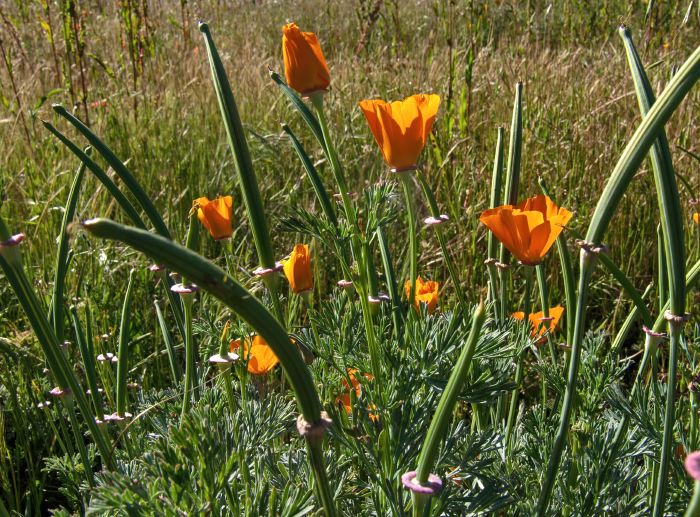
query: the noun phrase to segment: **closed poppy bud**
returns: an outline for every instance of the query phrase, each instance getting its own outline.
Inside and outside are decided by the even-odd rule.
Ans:
[[[207,197],[202,197],[195,200],[193,204],[197,211],[197,216],[199,220],[210,233],[213,238],[217,240],[228,238],[232,235],[232,225],[231,221],[232,205],[232,196],[224,196],[210,201]]]
[[[515,257],[525,265],[537,265],[546,254],[573,215],[569,210],[557,207],[549,197],[544,195],[539,195],[528,199],[517,206],[505,205],[484,211],[480,216],[480,220]]]
[[[693,220],[696,225],[700,225],[700,213],[696,212],[693,215]]]
[[[432,314],[436,309],[438,301],[439,283],[435,281],[424,281],[419,275],[416,280],[415,297],[414,304],[416,310],[420,311],[420,304],[424,304],[427,305],[427,310],[429,314]],[[406,298],[409,298],[411,289],[410,280],[405,281],[405,292]]]
[[[308,245],[302,244],[296,244],[289,258],[283,262],[283,267],[285,275],[293,292],[299,294],[313,289],[313,281],[311,269],[311,262]]]
[[[241,347],[241,340],[237,339],[230,342],[230,352],[239,354],[242,358],[247,359],[247,369],[249,373],[256,375],[263,375],[269,373],[279,362],[279,360],[271,348],[262,337],[256,335],[251,338],[246,338]]]
[[[330,74],[316,35],[311,32],[302,32],[295,23],[289,23],[283,27],[282,48],[286,79],[289,86],[304,96],[313,92],[326,90],[330,83]]]
[[[439,107],[440,97],[434,94],[417,94],[400,101],[388,103],[381,100],[364,100],[359,103],[374,137],[381,150],[387,164],[395,171],[407,170],[415,168],[420,154],[426,143]]]

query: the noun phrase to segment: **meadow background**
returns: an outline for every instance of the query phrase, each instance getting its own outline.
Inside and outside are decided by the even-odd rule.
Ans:
[[[28,234],[21,250],[38,293],[50,294],[56,242],[64,206],[78,161],[42,127],[41,120],[48,120],[71,136],[77,136],[49,107],[56,102],[70,108],[128,163],[176,236],[182,239],[193,198],[234,193],[235,263],[253,269],[255,256],[196,20],[208,21],[226,66],[246,130],[267,214],[280,250],[290,249],[296,238],[278,227],[295,204],[314,211],[315,198],[298,160],[279,126],[284,122],[296,129],[326,179],[331,173],[277,86],[270,80],[267,67],[282,73],[281,26],[290,20],[318,35],[332,74],[326,109],[350,186],[357,191],[385,177],[387,171],[356,103],[365,98],[399,99],[418,92],[438,92],[442,100],[433,135],[423,155],[424,168],[442,208],[452,218],[446,229],[467,297],[476,302],[485,292],[485,235],[477,216],[487,207],[497,126],[509,127],[516,81],[524,82],[523,139],[521,197],[538,194],[537,177],[543,178],[559,205],[577,212],[570,228],[583,233],[608,176],[640,119],[618,26],[628,24],[657,94],[684,59],[700,44],[700,5],[686,0],[660,2],[609,0],[555,2],[537,1],[379,0],[237,1],[0,1],[0,140],[0,210],[10,229]],[[67,280],[69,293],[89,293],[96,330],[109,338],[115,333],[129,269],[144,261],[132,250],[77,234],[74,240],[75,266]],[[656,277],[656,199],[650,167],[646,163],[636,176],[606,236],[611,257],[642,292]],[[700,253],[700,234],[692,225],[690,200],[700,197],[700,91],[695,87],[666,127],[689,226],[687,236],[690,249]],[[590,310],[592,326],[613,331],[627,313],[628,301],[607,273],[594,276]],[[36,358],[31,330],[7,282],[0,275],[0,344],[4,349],[20,347]],[[137,274],[132,327],[139,330],[133,341],[147,351],[158,337],[152,303],[154,287],[142,267]],[[103,216],[125,221],[118,207],[95,179],[87,176],[76,218]],[[419,271],[444,282],[447,276],[437,244],[423,240]],[[329,289],[341,276],[321,255],[315,262],[319,290]],[[559,276],[552,275],[552,303],[563,301]],[[442,304],[448,305],[455,287],[447,283]],[[404,254],[403,239],[394,239],[395,257]],[[7,370],[0,374],[0,383],[9,387]],[[2,432],[0,448],[7,451],[7,435]],[[32,393],[29,369],[23,382]]]

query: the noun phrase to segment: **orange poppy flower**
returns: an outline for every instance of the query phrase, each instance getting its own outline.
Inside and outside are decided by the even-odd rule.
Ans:
[[[284,272],[293,292],[298,294],[313,289],[313,279],[311,269],[311,261],[308,244],[296,244],[288,259],[283,261],[283,266]]]
[[[544,316],[543,312],[531,313],[528,318],[531,326],[531,332],[530,336],[533,338],[537,337],[536,344],[542,344],[545,340],[544,336],[545,332],[553,333],[557,329],[559,321],[564,312],[564,308],[560,306],[550,308],[549,313],[549,325],[543,320]],[[524,312],[519,311],[512,314],[512,317],[521,321],[524,319]]]
[[[557,207],[549,197],[544,195],[539,195],[528,199],[517,206],[506,205],[483,211],[480,217],[480,221],[491,230],[498,239],[518,260],[527,265],[535,265],[540,262],[573,215],[569,210]]]
[[[439,283],[435,281],[424,281],[419,275],[416,281],[415,296],[414,305],[416,310],[420,312],[420,304],[422,303],[427,305],[428,314],[432,314],[436,309],[438,302]],[[410,280],[407,280],[404,286],[406,299],[410,297],[410,288],[411,290]]]
[[[193,206],[197,209],[197,217],[203,225],[210,233],[214,239],[218,240],[228,238],[232,235],[232,225],[231,221],[232,205],[232,196],[223,196],[211,201],[205,197],[198,198],[193,202]]]
[[[262,337],[256,335],[252,337],[245,338],[242,347],[240,339],[230,341],[230,351],[237,353],[243,358],[248,360],[247,369],[249,373],[256,375],[263,375],[269,373],[279,362],[279,360],[272,350]]]
[[[418,94],[407,98],[402,101],[387,103],[381,100],[364,100],[359,103],[374,137],[382,152],[386,163],[393,169],[397,171],[415,168],[418,158],[426,143],[439,107],[440,97],[434,94]]]
[[[301,94],[309,94],[315,91],[325,90],[329,87],[330,81],[329,70],[320,47],[317,36],[311,32],[302,32],[295,23],[289,23],[283,27],[282,48],[286,79],[289,86]]]
[[[343,379],[344,391],[336,399],[336,404],[342,404],[345,410],[349,415],[352,411],[350,388],[346,379]],[[357,399],[362,395],[361,386],[355,375],[360,370],[353,368],[348,369],[348,374]],[[362,376],[369,381],[374,380],[374,376],[368,373],[363,373]],[[378,420],[378,415],[375,413],[369,413],[370,419],[374,421]],[[376,405],[372,405],[367,408],[376,410]]]
[[[693,220],[696,225],[700,225],[700,213],[696,212],[693,215]]]

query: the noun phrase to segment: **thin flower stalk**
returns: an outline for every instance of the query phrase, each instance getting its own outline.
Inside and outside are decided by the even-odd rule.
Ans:
[[[416,287],[418,264],[418,249],[416,211],[415,199],[411,187],[411,178],[410,173],[399,173],[403,190],[405,204],[408,233],[409,237],[408,254],[410,267],[409,272],[410,289],[407,301],[409,306],[414,304],[416,291]]]
[[[469,373],[472,358],[481,333],[481,329],[486,318],[486,312],[482,302],[473,312],[471,328],[469,336],[461,351],[457,361],[439,401],[438,406],[432,420],[422,447],[416,472],[416,482],[423,485],[428,483],[432,468],[434,467],[438,452],[453,413],[455,405]],[[412,495],[413,503],[413,517],[419,517],[423,515],[425,505],[429,502],[429,498],[414,491]]]
[[[493,233],[489,232],[487,238],[487,264],[489,279],[489,298],[492,303],[496,320],[499,324],[503,324],[502,315],[499,308],[500,301],[497,294],[499,283],[498,278],[500,275],[496,267],[497,242],[494,237]],[[497,127],[497,138],[492,176],[489,208],[493,209],[500,204],[503,174],[504,142],[504,127]]]

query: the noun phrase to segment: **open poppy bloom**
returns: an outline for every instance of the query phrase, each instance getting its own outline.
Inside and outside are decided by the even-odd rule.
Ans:
[[[232,205],[232,196],[223,196],[211,201],[205,197],[198,198],[193,202],[193,206],[197,209],[197,216],[199,220],[210,233],[214,239],[218,240],[228,238],[232,235],[232,225],[231,221]]]
[[[345,410],[349,415],[352,411],[350,388],[346,379],[343,379],[343,383],[344,391],[336,399],[336,404],[342,404]],[[357,379],[356,374],[358,374],[359,370],[351,367],[348,371],[348,375],[355,393],[356,399],[360,397],[362,392],[360,383]],[[366,380],[370,381],[374,380],[374,376],[368,373],[361,374]],[[374,413],[368,413],[371,420],[376,421],[379,417]],[[376,405],[372,405],[366,409],[376,409]]]
[[[293,292],[297,294],[313,289],[313,281],[311,269],[311,262],[308,245],[304,244],[296,244],[289,258],[283,261],[283,267],[285,275]]]
[[[283,26],[282,48],[286,79],[289,86],[304,96],[316,91],[325,91],[330,85],[330,74],[316,35],[311,32],[302,32],[294,22]]]
[[[479,219],[519,261],[526,265],[537,265],[546,254],[573,215],[569,210],[557,207],[549,197],[544,195],[539,195],[525,200],[517,206],[506,205],[483,211]]]
[[[415,169],[418,158],[426,143],[439,107],[440,97],[434,94],[417,94],[400,101],[388,103],[381,100],[364,100],[359,103],[374,137],[381,150],[386,162],[394,171]]]
[[[544,336],[545,332],[553,333],[557,328],[560,319],[564,312],[564,308],[560,306],[550,308],[549,313],[549,322],[547,325],[547,318],[544,318],[543,312],[531,313],[528,318],[531,326],[531,337],[536,338],[536,344],[542,344],[546,339]],[[521,321],[524,319],[524,312],[519,311],[512,314],[512,317]]]
[[[269,373],[279,362],[279,360],[273,351],[261,336],[257,335],[251,337],[245,338],[242,347],[240,339],[230,341],[230,352],[238,353],[242,357],[247,360],[247,369],[249,373],[256,375],[263,375]]]
[[[429,314],[432,314],[436,309],[438,301],[439,283],[431,280],[425,281],[419,275],[416,280],[415,296],[414,305],[416,310],[420,312],[420,303],[427,305],[427,310]],[[410,288],[411,290],[410,280],[407,280],[404,286],[406,298],[410,298]]]

